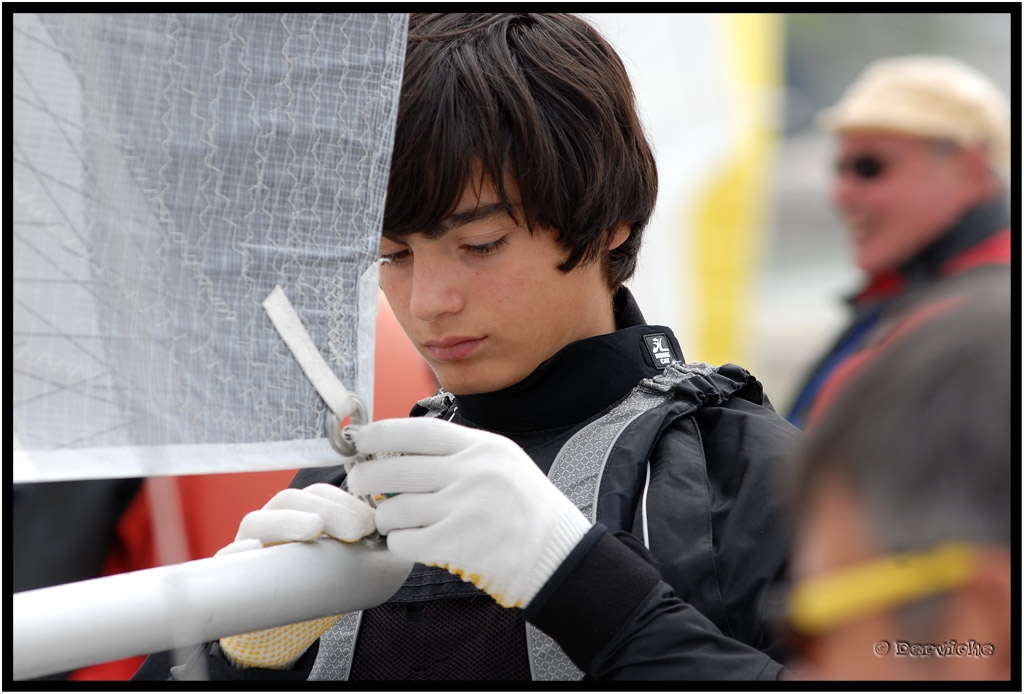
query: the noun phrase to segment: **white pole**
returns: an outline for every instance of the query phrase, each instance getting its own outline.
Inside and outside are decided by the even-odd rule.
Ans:
[[[13,596],[13,680],[27,679],[117,659],[199,644],[225,636],[378,606],[396,592],[410,572],[413,563],[398,560],[381,545],[372,546],[366,543],[345,544],[329,538],[313,542],[293,543],[18,593]]]

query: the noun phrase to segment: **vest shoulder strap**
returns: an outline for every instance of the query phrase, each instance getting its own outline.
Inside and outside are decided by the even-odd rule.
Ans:
[[[562,447],[551,466],[548,476],[552,483],[575,504],[593,524],[597,519],[597,496],[601,486],[601,480],[611,452],[623,431],[640,416],[678,397],[681,392],[677,386],[698,376],[706,379],[716,374],[718,370],[706,364],[673,362],[655,377],[642,380],[626,398],[604,415],[579,430]],[[554,640],[531,624],[526,624],[531,670],[534,680],[571,681],[582,679],[583,674],[562,650]],[[701,404],[694,398],[693,409],[697,409]]]

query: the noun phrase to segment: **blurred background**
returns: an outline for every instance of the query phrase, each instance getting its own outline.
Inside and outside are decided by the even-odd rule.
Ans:
[[[1011,36],[1014,17],[1009,13],[591,14],[587,14],[617,48],[633,78],[637,99],[656,151],[661,179],[658,207],[650,225],[637,278],[629,283],[649,321],[673,327],[689,361],[732,362],[745,366],[761,380],[777,409],[786,412],[804,371],[828,345],[845,318],[843,296],[854,291],[861,279],[849,256],[844,233],[827,200],[833,141],[814,126],[815,112],[834,103],[860,70],[875,58],[916,53],[938,53],[959,57],[987,74],[1013,98]]]

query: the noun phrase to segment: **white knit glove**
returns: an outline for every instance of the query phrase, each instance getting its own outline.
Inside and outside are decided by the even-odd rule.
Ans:
[[[411,418],[380,421],[363,426],[355,434],[356,446],[362,454],[390,454],[357,464],[348,476],[348,488],[357,496],[369,495],[377,499],[376,524],[381,533],[386,535],[389,551],[401,558],[444,568],[485,591],[504,607],[526,607],[591,526],[572,502],[559,492],[521,448],[505,437],[435,419]]]
[[[216,556],[288,542],[315,540],[324,535],[346,542],[355,542],[375,531],[374,510],[365,503],[340,488],[328,484],[318,483],[302,489],[287,489],[278,493],[260,510],[249,513],[242,520],[234,542],[218,551]],[[219,639],[221,648],[231,664],[240,669],[254,668],[289,669],[308,648],[340,619],[341,614]]]

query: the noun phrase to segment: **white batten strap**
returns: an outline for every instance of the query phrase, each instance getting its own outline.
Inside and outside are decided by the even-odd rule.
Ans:
[[[333,372],[316,346],[281,286],[277,285],[262,303],[263,308],[313,386],[332,412],[341,420],[348,416],[356,407],[348,391]]]

